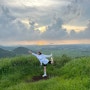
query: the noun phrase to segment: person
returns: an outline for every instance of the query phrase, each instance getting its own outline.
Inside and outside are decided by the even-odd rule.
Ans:
[[[52,54],[48,55],[42,54],[41,52],[37,52],[37,54],[32,52],[33,51],[29,51],[29,53],[30,53],[35,56],[36,56],[39,61],[40,61],[40,65],[43,65],[44,67],[44,75],[43,73],[42,77],[46,77],[47,76],[46,69],[47,64],[53,64],[53,61]],[[50,58],[51,56],[51,60],[46,59],[49,58]]]

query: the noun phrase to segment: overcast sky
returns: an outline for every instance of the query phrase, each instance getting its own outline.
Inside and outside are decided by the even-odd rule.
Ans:
[[[40,45],[47,44],[90,44],[90,0],[0,0],[0,45],[25,45],[36,44]]]

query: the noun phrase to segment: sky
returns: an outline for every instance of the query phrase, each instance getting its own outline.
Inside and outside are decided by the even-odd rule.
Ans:
[[[64,44],[90,44],[90,0],[0,0],[0,45],[6,45],[4,46],[11,45],[9,46],[14,45],[45,45]]]

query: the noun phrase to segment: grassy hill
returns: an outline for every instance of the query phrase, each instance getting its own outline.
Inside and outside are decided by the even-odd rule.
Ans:
[[[33,82],[32,78],[34,77],[32,76],[41,76],[39,75],[43,74],[43,67],[40,67],[38,60],[35,57],[31,56],[23,56],[12,58],[8,58],[0,60],[0,90],[90,90],[90,57],[86,57],[75,59],[73,60],[68,57],[64,55],[61,57],[54,57],[55,63],[54,65],[48,65],[47,69],[48,77],[50,79],[44,80],[42,80]]]
[[[13,50],[9,51],[10,50],[5,50],[1,48],[0,49],[0,58],[13,57],[22,55],[26,55],[30,53],[28,53],[29,49],[24,47],[18,47]]]
[[[28,54],[29,49],[24,47],[18,47],[14,49],[13,52],[17,54],[15,55],[19,55]]]

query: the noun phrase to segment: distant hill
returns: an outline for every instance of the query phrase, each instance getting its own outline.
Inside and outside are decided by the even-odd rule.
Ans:
[[[0,49],[0,58],[9,57],[15,56],[16,54],[14,52],[2,49],[1,47]]]
[[[19,46],[0,46],[0,48],[4,49],[5,50],[11,51]]]
[[[0,58],[13,57],[17,55],[24,55],[28,54],[29,49],[24,47],[17,47],[19,48],[15,48],[15,49],[11,51],[12,50],[8,51],[10,50],[7,50],[0,48]]]
[[[17,55],[28,54],[29,49],[24,47],[17,47],[19,48],[16,48],[12,51]]]
[[[65,54],[71,57],[76,58],[84,56],[90,56],[90,45],[45,45],[41,46],[35,45],[30,45],[28,46],[0,46],[1,49],[4,49],[2,50],[0,50],[0,58],[3,57],[11,57],[17,55],[17,56],[21,55],[25,55],[28,54],[28,50],[30,49],[32,51],[36,53],[36,52],[40,51],[45,54],[50,54],[51,53],[55,56],[63,56],[61,55]]]

